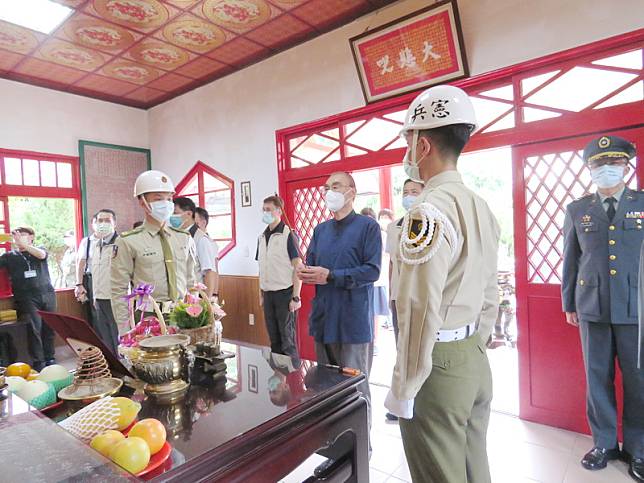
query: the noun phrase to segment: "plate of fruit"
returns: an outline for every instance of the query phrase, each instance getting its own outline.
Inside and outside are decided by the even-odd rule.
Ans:
[[[153,471],[166,462],[172,452],[172,447],[166,440],[166,431],[162,423],[155,419],[149,418],[137,422],[125,431],[108,430],[94,437],[90,443],[91,447],[124,469],[138,477],[143,476]]]

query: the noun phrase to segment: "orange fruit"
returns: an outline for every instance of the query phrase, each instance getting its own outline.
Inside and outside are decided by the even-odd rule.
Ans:
[[[29,375],[31,371],[31,367],[25,363],[17,362],[19,363],[14,363],[8,366],[6,370],[6,376],[17,376],[22,377],[26,379]]]
[[[137,422],[128,433],[128,437],[139,437],[146,441],[150,449],[151,454],[153,455],[160,451],[166,441],[166,430],[162,423],[155,419],[149,418]]]

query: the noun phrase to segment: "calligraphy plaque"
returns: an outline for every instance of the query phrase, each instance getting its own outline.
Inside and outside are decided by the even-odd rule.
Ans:
[[[446,0],[432,5],[402,18],[350,39],[351,46],[365,100],[369,103],[429,86],[468,76],[468,70],[456,0]]]

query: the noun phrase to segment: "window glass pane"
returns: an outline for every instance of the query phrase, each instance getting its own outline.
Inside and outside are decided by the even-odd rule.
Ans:
[[[398,136],[400,131],[400,125],[396,123],[374,118],[369,121],[363,126],[346,139],[352,144],[371,150],[375,151],[379,150]]]
[[[41,177],[41,185],[47,187],[56,187],[56,163],[49,161],[40,161]]]
[[[39,162],[37,160],[27,159],[23,159],[24,185],[31,186],[39,186],[40,184]]]
[[[65,188],[72,188],[72,175],[71,164],[67,163],[59,162],[56,163],[57,167],[58,183],[58,187]]]
[[[75,239],[72,247],[66,247],[64,239],[64,235],[67,231],[75,229],[76,222],[75,215],[75,199],[65,199],[30,197],[9,197],[8,201],[11,229],[21,226],[31,226],[36,232],[35,245],[44,247],[49,252],[48,265],[52,283],[57,288],[72,288],[75,284],[75,260],[76,252]]]
[[[547,106],[576,112],[580,111],[592,103],[602,98],[634,78],[637,74],[630,74],[583,67],[575,67],[562,76],[531,96],[527,97],[526,101],[532,104]]]
[[[17,158],[4,158],[6,184],[22,185],[22,181],[21,160]]]
[[[232,219],[230,215],[220,216],[211,218],[208,226],[208,230],[212,238],[216,240],[223,239],[228,239],[232,238]],[[220,244],[220,251],[222,247]]]
[[[181,190],[181,194],[186,193],[190,194],[199,192],[198,191],[198,176],[195,174],[188,184]]]
[[[204,191],[210,191],[229,188],[227,184],[220,180],[214,177],[207,173],[204,173]]]
[[[218,215],[231,213],[231,190],[227,190],[225,191],[218,191],[205,194],[205,207],[209,214],[210,215]]]

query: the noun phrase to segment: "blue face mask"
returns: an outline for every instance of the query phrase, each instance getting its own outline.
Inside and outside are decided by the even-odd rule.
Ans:
[[[275,218],[271,212],[265,212],[267,211],[263,212],[262,221],[265,223],[270,225],[271,224],[275,221]]]
[[[183,223],[182,215],[172,214],[170,216],[168,221],[170,225],[174,228],[180,228]]]
[[[402,204],[403,208],[407,211],[411,210],[410,209],[417,199],[417,196],[413,195],[405,195],[402,200]]]
[[[625,172],[625,167],[616,165],[604,165],[591,170],[591,176],[592,180],[597,187],[604,189],[612,188],[620,184],[623,180]]]

